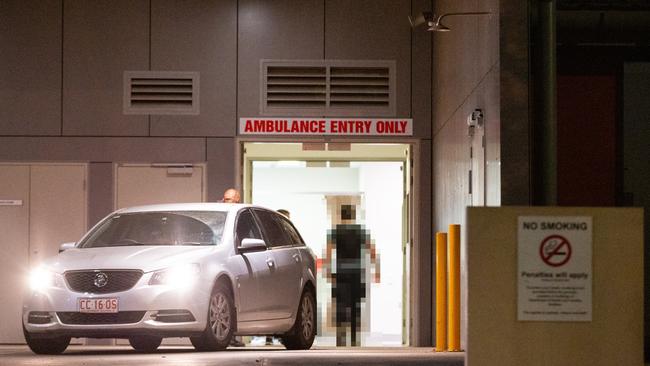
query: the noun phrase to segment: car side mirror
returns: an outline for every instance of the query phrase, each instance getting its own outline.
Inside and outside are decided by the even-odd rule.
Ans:
[[[267,249],[265,241],[261,239],[246,238],[242,240],[242,242],[238,248],[241,253],[263,251]]]
[[[59,249],[59,253],[60,253],[66,250],[70,249],[75,248],[76,244],[76,242],[68,242],[61,244]]]

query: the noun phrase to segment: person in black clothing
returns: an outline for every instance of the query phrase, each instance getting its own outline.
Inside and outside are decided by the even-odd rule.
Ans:
[[[326,279],[332,282],[332,295],[335,306],[336,340],[337,346],[346,346],[346,334],[349,326],[350,332],[351,346],[360,346],[359,332],[361,324],[361,303],[365,301],[366,293],[366,255],[369,254],[371,264],[375,265],[374,282],[379,283],[380,279],[379,263],[374,245],[371,241],[369,232],[361,225],[356,223],[356,205],[343,204],[340,208],[340,222],[328,234],[328,239],[326,255],[323,261]],[[329,264],[333,257],[333,251],[335,251],[336,264]]]

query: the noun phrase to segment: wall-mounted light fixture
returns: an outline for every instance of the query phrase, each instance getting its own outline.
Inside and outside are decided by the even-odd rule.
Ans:
[[[408,17],[411,25],[414,28],[426,22],[427,26],[428,26],[427,31],[436,32],[447,32],[451,29],[441,23],[442,19],[448,16],[458,16],[479,15],[483,15],[492,14],[489,12],[471,12],[449,13],[444,13],[439,15],[431,12],[423,12],[414,19],[410,16]]]

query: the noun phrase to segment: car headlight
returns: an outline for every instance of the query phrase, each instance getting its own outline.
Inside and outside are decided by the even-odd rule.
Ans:
[[[200,272],[200,265],[196,263],[193,264],[179,265],[154,272],[149,282],[150,285],[166,285],[178,288],[184,288],[190,286],[198,279]]]
[[[62,281],[61,277],[57,274],[53,272],[47,270],[41,267],[37,267],[31,271],[29,279],[29,284],[31,289],[35,291],[40,291],[52,287],[62,287]]]

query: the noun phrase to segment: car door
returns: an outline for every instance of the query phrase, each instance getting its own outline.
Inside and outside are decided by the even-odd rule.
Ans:
[[[243,269],[235,278],[239,293],[237,306],[238,314],[238,321],[250,321],[266,319],[263,310],[263,303],[260,299],[260,288],[268,287],[272,279],[271,277],[273,268],[268,264],[272,259],[272,254],[268,249],[263,251],[240,253],[236,254],[235,260],[244,263],[238,267]],[[242,240],[247,238],[258,239],[263,239],[260,229],[249,208],[240,211],[237,217],[235,227],[235,246],[239,246]]]
[[[305,279],[304,277],[305,267],[310,260],[305,257],[306,253],[301,252],[307,248],[302,238],[288,218],[281,215],[275,215],[276,219],[280,222],[292,245],[283,249],[287,253],[282,257],[286,260],[287,283],[293,284],[287,289],[290,291],[287,296],[294,299],[295,301],[287,303],[288,309],[288,314],[294,314],[297,310]]]
[[[264,313],[269,315],[271,319],[290,318],[300,300],[300,292],[302,284],[301,277],[302,273],[301,266],[301,257],[294,240],[285,227],[285,220],[287,225],[292,226],[283,216],[269,210],[255,209],[255,215],[259,222],[273,258],[275,269],[271,274],[273,285],[267,288],[262,288],[261,296],[265,304]]]

